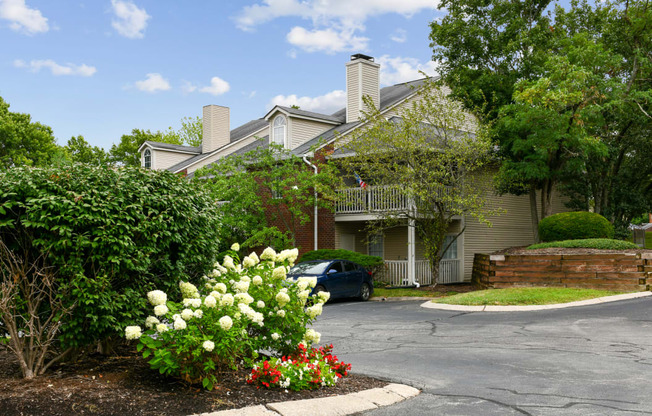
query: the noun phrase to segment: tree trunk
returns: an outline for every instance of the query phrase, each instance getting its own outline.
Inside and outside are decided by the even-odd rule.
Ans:
[[[538,216],[537,203],[536,192],[536,188],[532,184],[529,192],[530,202],[531,218],[533,235],[535,244],[539,242],[538,225],[539,221]]]
[[[554,185],[553,181],[548,179],[544,181],[541,194],[541,219],[548,217],[552,214],[552,194]]]

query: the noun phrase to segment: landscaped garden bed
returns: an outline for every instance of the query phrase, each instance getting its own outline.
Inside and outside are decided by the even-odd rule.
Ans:
[[[159,374],[135,350],[134,345],[122,345],[113,356],[103,356],[99,354],[92,354],[77,362],[54,366],[46,375],[30,380],[23,379],[15,357],[0,346],[0,415],[7,416],[125,415],[180,416],[274,402],[332,396],[385,386],[387,382],[353,374],[338,381],[334,387],[299,391],[259,388],[246,383],[245,378],[251,371],[243,370],[225,378],[211,391]]]

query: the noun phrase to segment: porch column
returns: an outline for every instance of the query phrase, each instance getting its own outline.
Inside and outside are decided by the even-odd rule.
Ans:
[[[415,224],[413,219],[408,220],[408,249],[407,264],[408,280],[409,284],[414,285],[416,282],[416,266],[415,261],[416,261],[415,238]]]

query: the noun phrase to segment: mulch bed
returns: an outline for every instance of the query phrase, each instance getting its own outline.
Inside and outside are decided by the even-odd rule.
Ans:
[[[248,372],[243,371],[224,381],[210,392],[174,379],[168,378],[149,368],[147,362],[135,352],[133,346],[118,348],[118,355],[109,357],[93,354],[75,363],[60,365],[50,369],[45,375],[31,380],[22,380],[19,367],[13,355],[0,346],[0,414],[4,416],[111,415],[152,415],[161,416],[168,415],[181,416],[289,400],[298,400],[346,394],[372,388],[386,386],[387,382],[354,374],[339,380],[336,386],[314,390],[297,392],[278,389],[258,389],[244,381]]]
[[[594,254],[631,253],[629,254],[644,253],[650,253],[652,250],[648,249],[609,250],[603,249],[581,248],[548,248],[528,250],[526,246],[521,247],[512,247],[502,250],[496,251],[490,254],[515,255],[571,255]]]

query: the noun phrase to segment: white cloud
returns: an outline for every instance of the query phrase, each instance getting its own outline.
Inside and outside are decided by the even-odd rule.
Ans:
[[[70,63],[63,65],[58,64],[54,61],[49,59],[47,60],[33,60],[28,63],[22,60],[14,60],[14,66],[18,68],[27,68],[34,72],[39,72],[41,68],[48,68],[52,74],[56,76],[65,75],[89,77],[96,73],[96,68],[85,64],[77,65]]]
[[[10,29],[32,35],[38,33],[49,31],[48,19],[44,17],[38,9],[34,9],[29,7],[25,4],[25,0],[0,0],[0,18],[10,21]]]
[[[135,85],[138,90],[150,93],[169,90],[171,87],[168,81],[162,77],[160,73],[148,73],[145,80],[135,82]]]
[[[309,29],[298,26],[293,27],[287,35],[288,42],[309,52],[319,51],[329,53],[354,50],[363,51],[367,49],[369,39],[358,35],[365,31],[364,23],[369,17],[391,13],[400,14],[407,17],[426,9],[437,9],[438,0],[352,0],[261,0],[256,4],[244,7],[240,13],[235,18],[236,25],[241,29],[248,31],[263,23],[282,17],[296,17],[312,21],[313,28]]]
[[[375,61],[380,64],[380,81],[381,85],[392,85],[425,77],[420,72],[424,72],[426,75],[433,76],[437,75],[436,63],[432,61],[421,63],[417,58],[401,57],[391,57],[388,55],[383,55]]]
[[[229,91],[230,87],[229,83],[225,81],[218,77],[211,77],[211,86],[206,86],[199,89],[200,92],[207,93],[217,96],[217,95],[221,95]]]
[[[184,94],[189,94],[197,90],[197,86],[188,81],[184,80],[183,79],[181,89]]]
[[[112,8],[116,18],[112,19],[112,27],[121,35],[132,39],[144,37],[144,32],[147,26],[147,22],[151,17],[144,8],[138,8],[135,4],[130,1],[115,0],[111,0]]]
[[[365,37],[354,36],[354,30],[346,29],[339,32],[331,28],[323,30],[307,30],[303,27],[295,26],[287,35],[287,39],[289,43],[302,49],[308,52],[325,52],[331,54],[344,51],[359,51],[367,49],[369,39]]]
[[[268,110],[272,108],[276,105],[284,106],[288,107],[294,105],[298,105],[301,109],[326,114],[330,114],[344,107],[346,102],[346,93],[342,90],[335,90],[324,95],[316,97],[306,97],[308,96],[299,97],[296,95],[278,95],[272,98],[267,105]]]
[[[400,43],[404,43],[407,39],[407,32],[403,29],[398,28],[400,29],[396,29],[392,35],[390,35],[390,39],[395,42]]]

